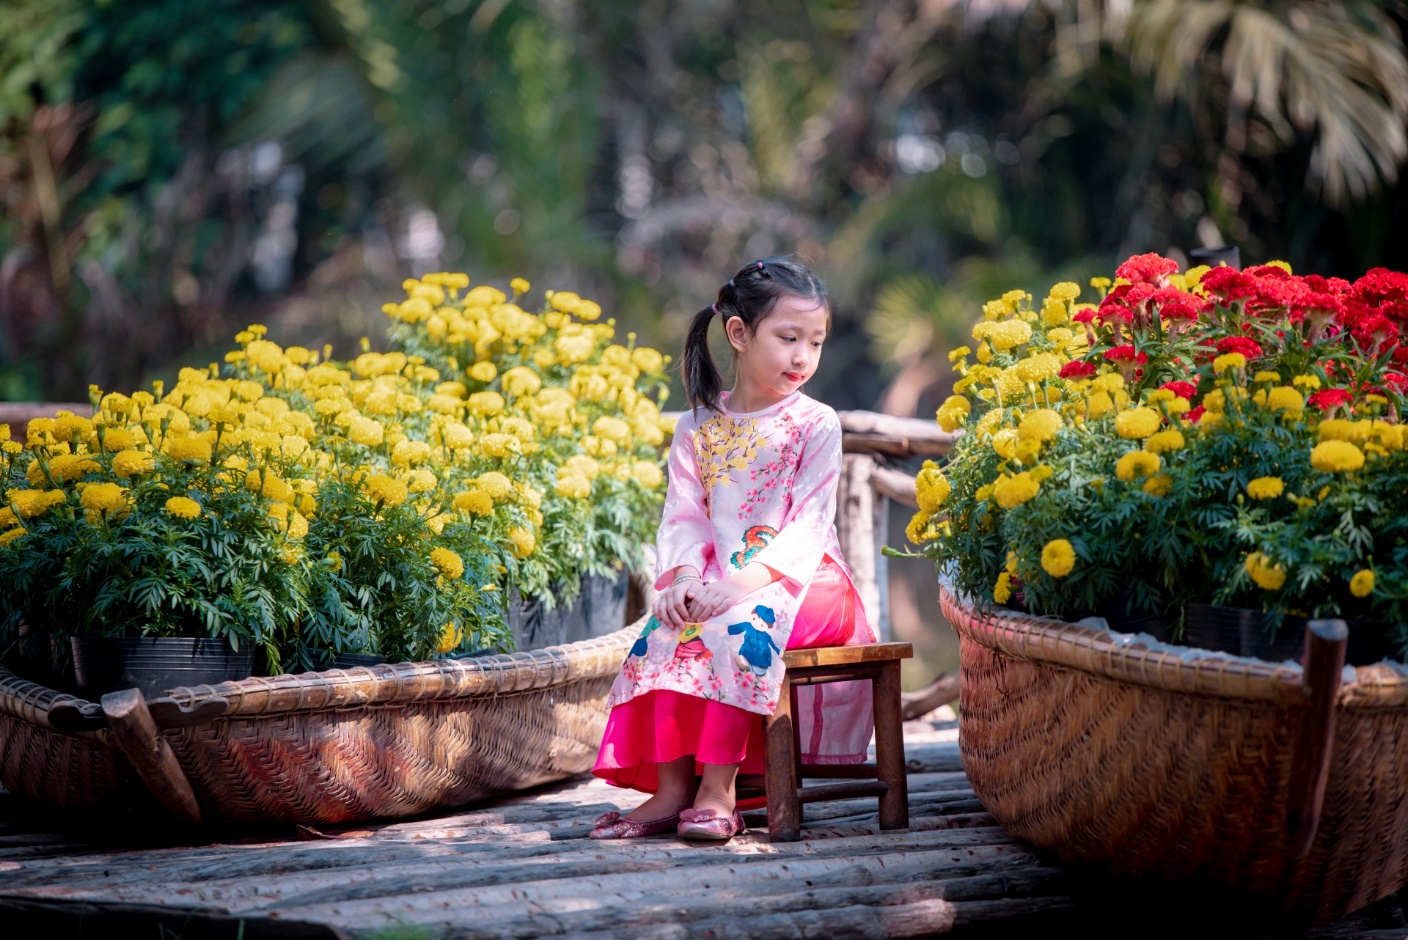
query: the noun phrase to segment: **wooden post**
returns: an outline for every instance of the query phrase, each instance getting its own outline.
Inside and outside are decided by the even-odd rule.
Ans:
[[[877,776],[889,787],[879,800],[879,821],[881,829],[908,828],[907,778],[904,752],[901,705],[900,660],[885,662],[880,675],[873,681],[873,695]]]
[[[1348,629],[1343,619],[1309,620],[1306,631],[1303,683],[1309,694],[1309,700],[1296,745],[1291,773],[1287,818],[1289,848],[1294,858],[1304,858],[1312,847],[1319,822],[1332,759],[1335,724],[1335,700],[1340,686],[1348,639]]]
[[[203,819],[193,791],[168,743],[161,734],[148,709],[142,693],[135,688],[102,695],[100,705],[109,722],[110,734],[119,748],[128,758],[145,784],[163,807],[181,821],[198,826]]]
[[[881,629],[882,608],[876,536],[876,503],[880,502],[883,510],[883,500],[877,501],[872,483],[875,461],[869,454],[844,454],[838,490],[837,526],[841,551],[850,567],[856,588],[869,617],[874,618],[877,630]]]
[[[797,798],[798,781],[793,751],[795,736],[791,683],[785,680],[779,696],[777,707],[773,715],[764,719],[764,733],[766,752],[766,786],[768,798],[767,816],[770,841],[775,842],[799,841],[801,827],[800,804]]]

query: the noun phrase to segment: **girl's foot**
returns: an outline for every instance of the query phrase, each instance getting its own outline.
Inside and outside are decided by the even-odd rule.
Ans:
[[[692,793],[681,794],[677,793],[666,794],[656,793],[639,806],[627,814],[623,818],[632,821],[645,821],[654,820],[678,814],[692,805],[694,801]]]

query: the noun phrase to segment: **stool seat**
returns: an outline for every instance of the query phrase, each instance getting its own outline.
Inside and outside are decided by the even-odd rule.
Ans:
[[[781,656],[786,670],[776,712],[764,719],[769,836],[772,842],[799,841],[803,803],[868,796],[878,796],[880,829],[908,828],[907,780],[903,745],[900,661],[913,656],[911,643],[881,643],[863,645],[787,650]],[[815,765],[801,763],[796,691],[799,686],[862,679],[871,680],[874,710],[876,762],[861,764]],[[857,782],[800,787],[801,779],[842,778]]]

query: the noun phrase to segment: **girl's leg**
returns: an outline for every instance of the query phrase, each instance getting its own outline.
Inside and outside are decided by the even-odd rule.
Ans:
[[[693,802],[693,808],[697,810],[714,810],[726,818],[734,813],[736,806],[736,796],[735,783],[739,764],[703,764],[703,775]]]
[[[654,820],[674,815],[693,804],[698,786],[698,779],[695,774],[695,755],[689,754],[668,762],[657,762],[658,785],[655,794],[625,817],[632,820]]]

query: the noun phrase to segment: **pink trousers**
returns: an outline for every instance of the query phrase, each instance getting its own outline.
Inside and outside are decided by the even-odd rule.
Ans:
[[[619,786],[652,793],[658,788],[656,764],[694,754],[698,774],[702,764],[740,764],[739,773],[760,774],[765,769],[762,716],[734,706],[670,690],[652,690],[612,708],[593,774]],[[791,649],[846,645],[854,640],[869,642],[870,630],[848,576],[827,556],[808,586],[786,646]],[[840,755],[834,762],[862,760],[869,735],[868,725],[857,754]],[[870,720],[868,693],[857,707],[845,708],[848,718],[864,711],[863,721]],[[805,734],[811,725],[819,741],[821,730],[819,721],[801,723]],[[855,637],[858,623],[864,636]],[[818,699],[816,713],[819,719],[822,710]],[[852,742],[847,749],[854,752],[857,746]]]

